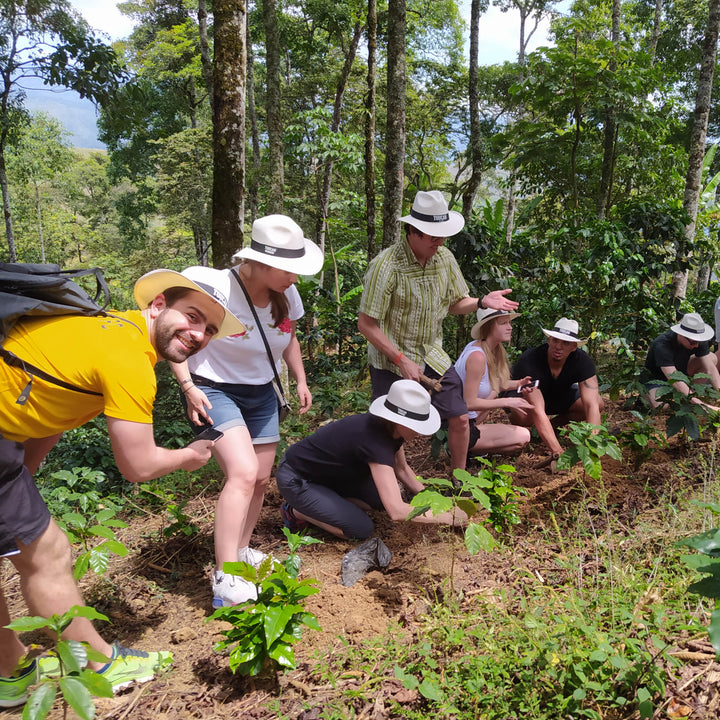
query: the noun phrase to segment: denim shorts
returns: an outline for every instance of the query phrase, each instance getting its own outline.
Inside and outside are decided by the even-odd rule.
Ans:
[[[213,427],[223,432],[233,427],[246,426],[254,444],[266,444],[278,442],[280,438],[279,431],[278,408],[277,396],[272,384],[256,385],[221,383],[214,383],[210,387],[200,378],[194,375],[195,384],[201,388],[212,405],[209,413],[213,420]],[[194,426],[195,432],[201,432],[206,426]]]

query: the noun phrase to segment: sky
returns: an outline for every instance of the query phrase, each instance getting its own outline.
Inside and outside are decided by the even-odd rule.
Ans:
[[[71,134],[70,141],[75,147],[90,148],[103,148],[97,137],[95,108],[88,100],[81,100],[74,92],[51,90],[40,85],[37,89],[29,90],[27,94],[27,105],[32,112],[42,111],[57,117]],[[517,12],[502,13],[494,6],[481,16],[479,64],[486,65],[516,60],[519,40],[519,16]],[[103,39],[110,42],[129,36],[133,26],[132,21],[120,12],[114,0],[75,0],[71,3],[83,16],[93,28],[104,35]],[[546,20],[532,37],[528,50],[531,51],[546,43],[549,24]],[[464,16],[469,23],[470,0],[461,0],[460,5]]]

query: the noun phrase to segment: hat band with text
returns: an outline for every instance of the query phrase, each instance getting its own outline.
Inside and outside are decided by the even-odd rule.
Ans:
[[[449,213],[442,214],[438,215],[431,215],[420,213],[413,209],[411,209],[410,215],[414,218],[422,221],[429,222],[445,222],[449,220]]]
[[[200,282],[193,280],[194,283],[201,288],[208,294],[219,302],[224,306],[227,306],[227,298],[216,288],[210,285]]]
[[[577,334],[567,329],[558,327],[559,326],[555,326],[552,331],[559,333],[578,339]]]
[[[385,407],[395,413],[402,417],[420,421],[426,421],[429,417],[429,412],[424,414],[410,411],[391,403],[387,398],[384,403]]]
[[[305,250],[304,246],[298,249],[279,248],[261,243],[253,239],[250,246],[254,250],[263,254],[272,256],[288,258],[297,258],[305,256]]]

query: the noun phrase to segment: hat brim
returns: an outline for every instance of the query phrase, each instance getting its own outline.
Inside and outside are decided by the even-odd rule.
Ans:
[[[204,288],[178,272],[170,270],[158,269],[149,272],[139,278],[134,285],[134,296],[139,308],[143,310],[150,306],[154,299],[171,287],[184,287],[201,292],[224,310],[224,317],[218,331],[212,338],[217,339],[246,332],[246,326],[211,295]]]
[[[705,324],[705,331],[701,334],[693,333],[689,332],[682,328],[680,324],[675,325],[670,327],[672,331],[689,339],[694,341],[701,342],[707,341],[715,336],[715,332],[710,325]]]
[[[542,332],[548,337],[553,337],[553,338],[569,342],[573,342],[577,344],[584,344],[587,342],[587,338],[573,338],[573,337],[553,330],[549,330],[541,328]]]
[[[242,249],[234,255],[234,259],[244,259],[253,260],[271,267],[298,275],[309,276],[317,274],[322,268],[324,261],[324,254],[317,244],[304,237],[304,256],[295,258],[287,258],[265,254],[248,247]]]
[[[392,411],[385,406],[385,401],[388,395],[384,395],[379,397],[370,404],[369,413],[397,424],[402,425],[422,435],[428,436],[433,434],[440,428],[441,420],[439,413],[431,404],[429,408],[429,416],[427,420],[421,421],[402,416]]]
[[[455,211],[449,211],[449,220],[438,222],[431,222],[417,219],[411,215],[404,216],[400,218],[401,221],[414,227],[426,234],[436,237],[449,237],[454,235],[461,231],[465,225],[465,220],[461,214]]]
[[[496,319],[501,318],[506,318],[510,320],[520,316],[522,313],[512,312],[505,312],[500,314],[490,316],[476,323],[471,330],[471,335],[472,339],[477,340],[480,338],[480,331],[483,326]]]

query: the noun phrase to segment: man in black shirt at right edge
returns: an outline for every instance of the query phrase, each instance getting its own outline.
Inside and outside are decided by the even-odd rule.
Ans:
[[[537,388],[522,396],[534,406],[530,411],[513,408],[510,412],[510,423],[528,427],[535,425],[539,435],[550,451],[550,458],[537,467],[554,463],[563,450],[555,433],[555,428],[570,421],[584,421],[596,425],[601,425],[601,413],[605,404],[600,396],[595,364],[588,354],[578,347],[586,341],[578,336],[579,328],[577,321],[563,317],[558,320],[552,329],[542,329],[549,342],[525,351],[513,366],[511,373],[513,380],[528,376],[540,382]],[[552,422],[549,415],[556,415]]]
[[[660,382],[666,382],[673,372],[679,371],[691,378],[700,372],[708,375],[713,388],[720,389],[720,378],[717,355],[709,350],[709,341],[715,333],[712,327],[704,323],[700,315],[696,313],[689,313],[684,315],[680,323],[674,325],[667,331],[658,336],[651,344],[646,358],[645,367],[651,378],[645,383],[648,390],[648,398],[653,409],[662,404],[656,398],[656,391]],[[691,392],[688,384],[682,381],[677,381],[672,384],[677,390],[687,396]],[[717,412],[720,408],[708,405],[697,398],[693,398],[692,402],[703,404]]]

